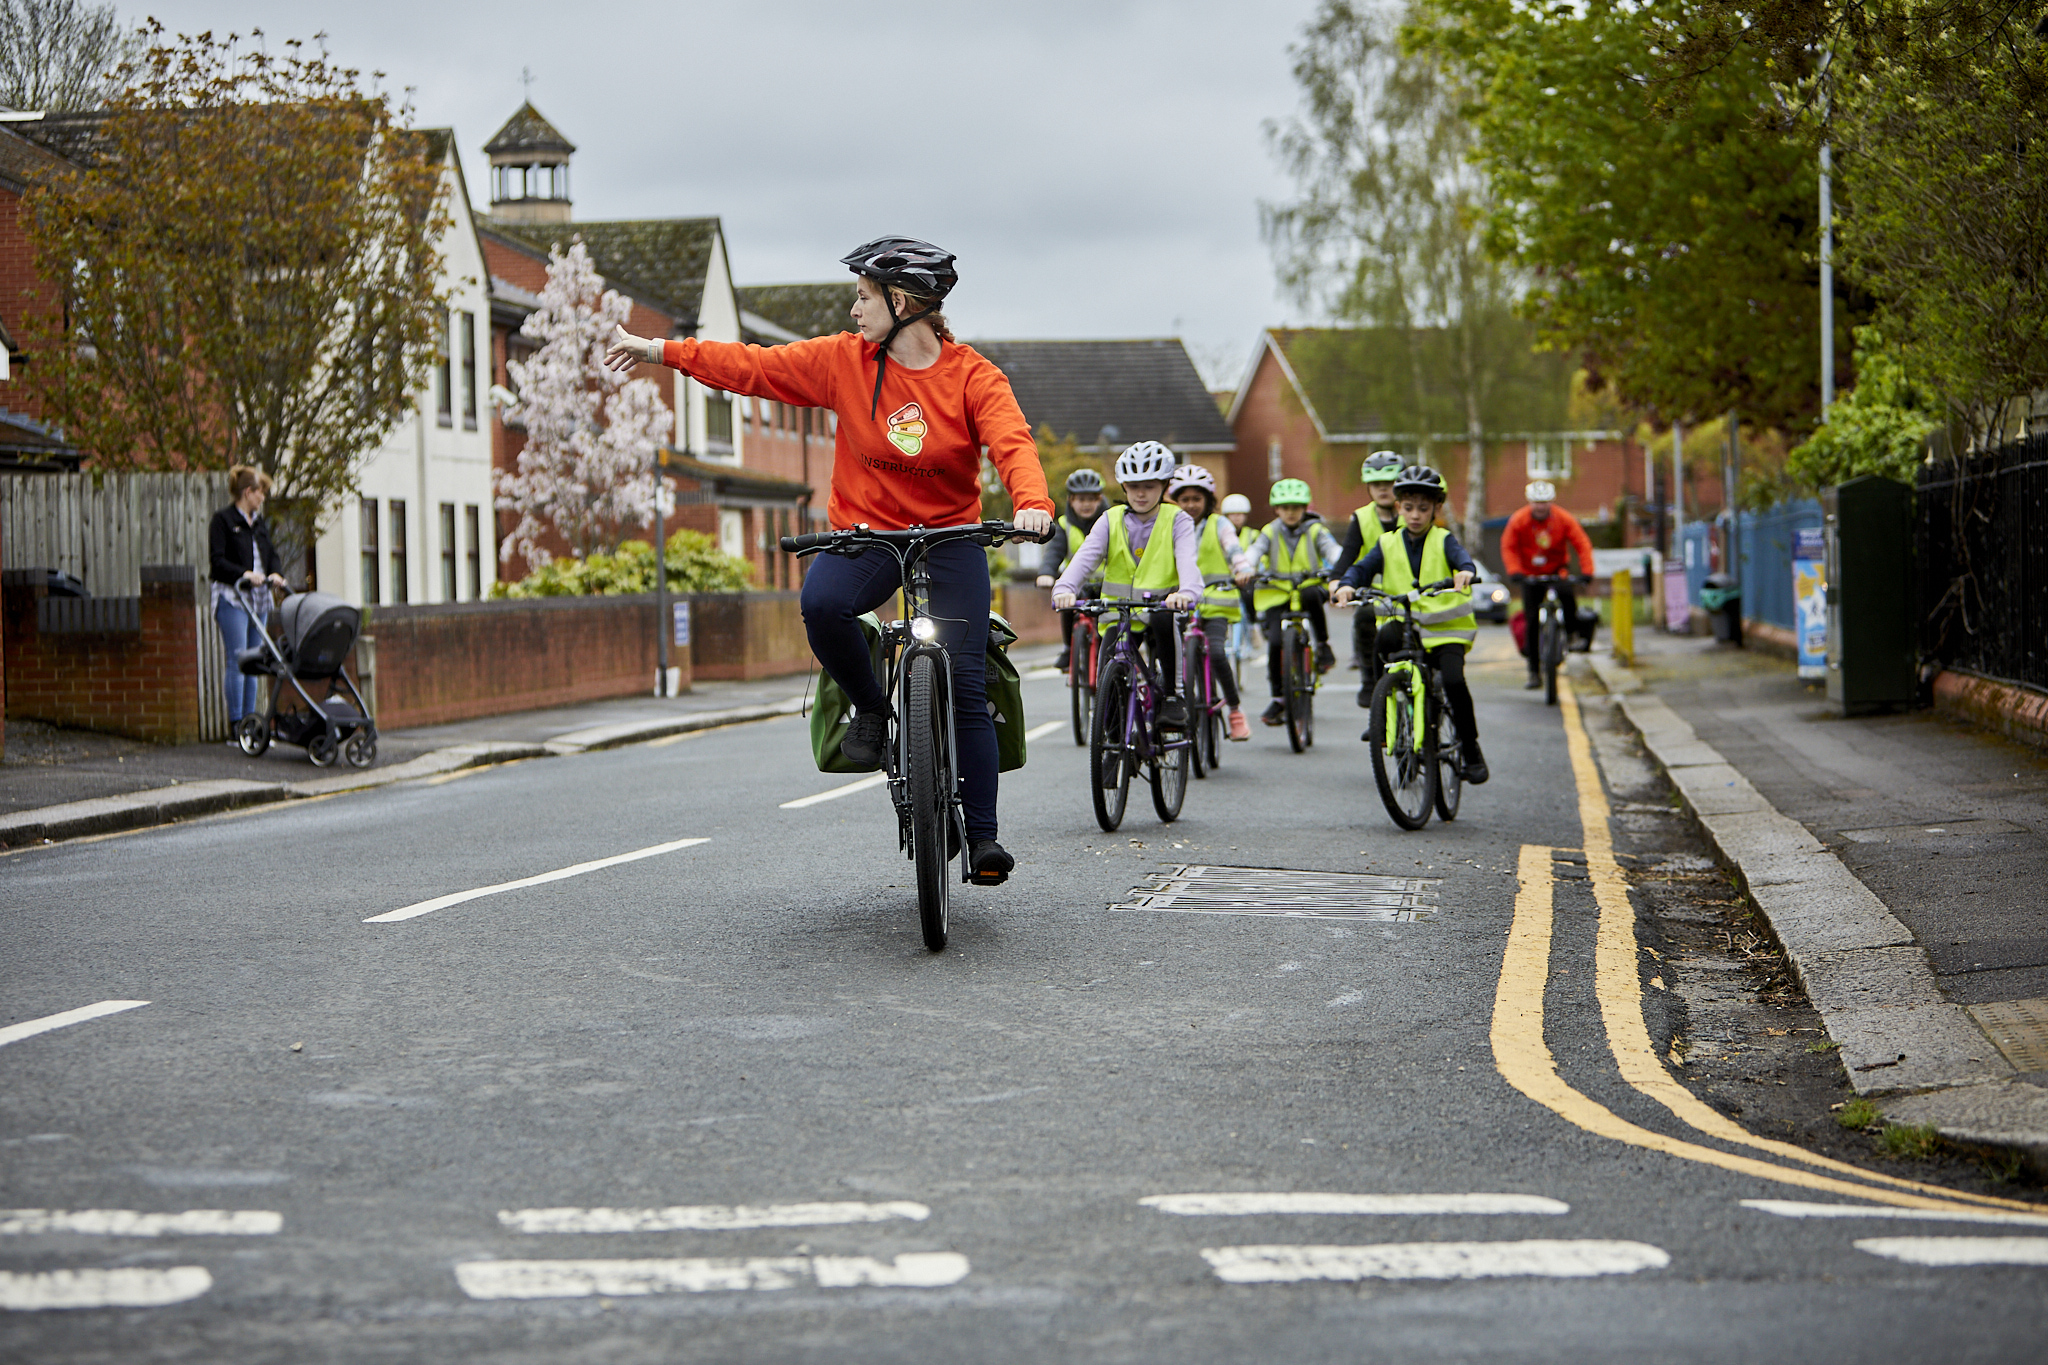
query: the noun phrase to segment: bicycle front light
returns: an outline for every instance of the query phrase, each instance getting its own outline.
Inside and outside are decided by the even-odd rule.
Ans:
[[[910,629],[916,640],[923,642],[929,642],[935,639],[938,633],[938,627],[933,620],[926,618],[917,618],[912,621]]]

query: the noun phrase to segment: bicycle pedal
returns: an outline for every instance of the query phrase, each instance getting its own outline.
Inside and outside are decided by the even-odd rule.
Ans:
[[[991,873],[971,872],[966,880],[971,884],[981,886],[997,886],[1006,882],[1009,877],[1009,872],[997,872]]]

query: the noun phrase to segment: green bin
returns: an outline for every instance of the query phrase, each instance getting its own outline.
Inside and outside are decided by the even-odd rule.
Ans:
[[[1828,628],[1826,695],[1845,715],[1913,705],[1917,692],[1916,609],[1913,544],[1913,490],[1900,482],[1876,476],[1862,476],[1822,491]]]

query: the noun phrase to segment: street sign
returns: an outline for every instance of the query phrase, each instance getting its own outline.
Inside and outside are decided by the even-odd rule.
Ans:
[[[688,599],[672,603],[673,635],[673,645],[678,648],[688,647],[691,643],[691,605]]]

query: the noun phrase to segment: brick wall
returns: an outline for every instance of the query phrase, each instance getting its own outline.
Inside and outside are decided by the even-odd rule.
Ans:
[[[365,633],[374,643],[359,655],[372,672],[379,729],[396,729],[651,692],[656,670],[655,598],[647,595],[495,601],[374,608]],[[690,650],[671,650],[670,665],[681,669],[685,689],[692,677]]]
[[[196,571],[188,566],[143,566],[139,630],[44,634],[37,626],[37,607],[43,588],[12,580],[0,588],[0,648],[4,648],[6,715],[113,733],[164,743],[191,743],[200,739],[199,641],[199,586]]]
[[[797,592],[765,592],[698,594],[692,596],[692,653],[695,678],[706,680],[751,680],[805,672],[814,661],[802,622]]]

